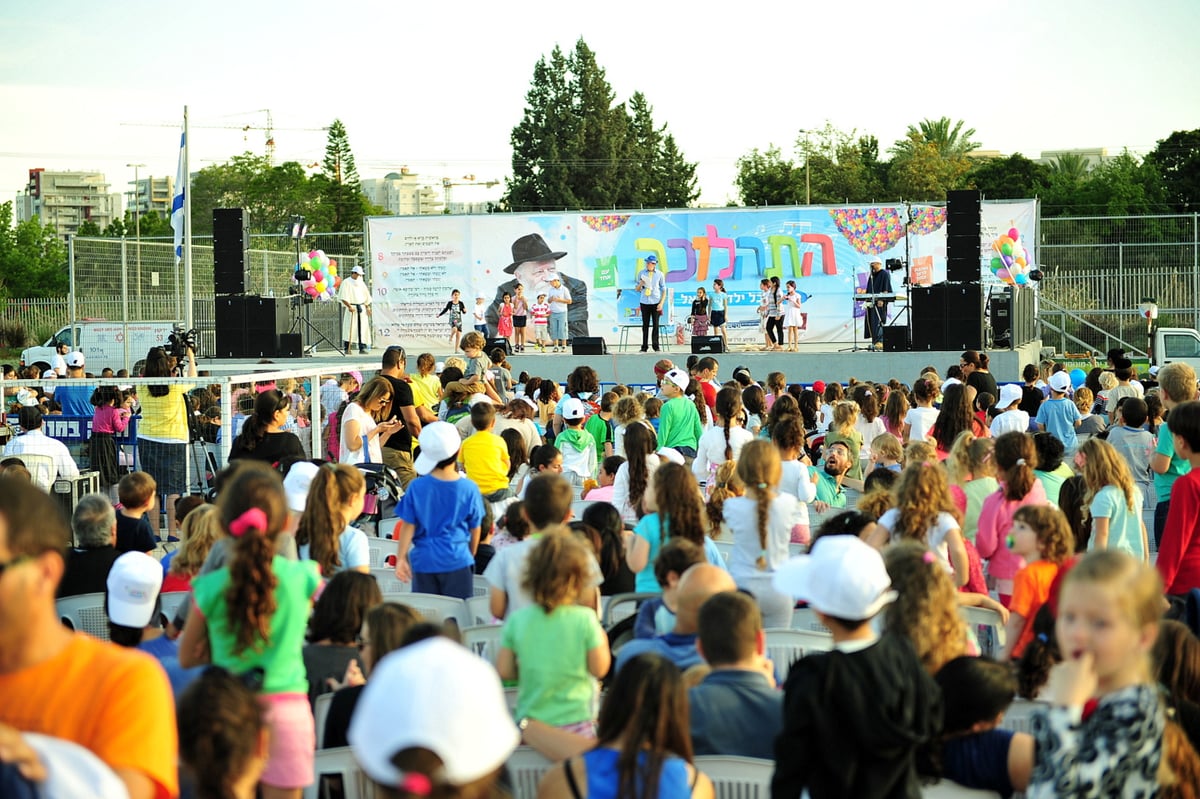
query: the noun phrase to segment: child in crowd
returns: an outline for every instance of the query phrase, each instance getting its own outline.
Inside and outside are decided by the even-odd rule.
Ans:
[[[411,582],[414,592],[440,594],[464,599],[473,596],[474,555],[479,539],[484,512],[482,495],[476,484],[458,473],[456,465],[462,440],[454,426],[443,422],[435,422],[423,427],[419,437],[421,452],[413,465],[419,477],[411,482],[396,509],[400,529],[396,575],[402,582]]]
[[[661,589],[661,596],[645,600],[639,607],[634,627],[634,637],[639,638],[652,638],[672,632],[675,626],[677,590],[682,575],[693,565],[706,562],[704,550],[684,538],[674,538],[664,545],[654,563],[654,576]]]
[[[598,486],[585,492],[581,498],[592,502],[613,502],[614,486],[616,476],[620,468],[625,462],[624,458],[616,455],[605,458],[601,463],[598,478]]]
[[[498,311],[497,328],[497,335],[505,339],[508,343],[510,347],[512,347],[514,307],[511,294],[504,291]]]
[[[674,463],[663,463],[655,470],[650,491],[644,499],[647,513],[637,524],[630,542],[626,560],[629,567],[637,576],[635,584],[637,592],[658,593],[659,587],[653,573],[653,564],[660,550],[670,538],[681,537],[704,549],[708,563],[724,568],[724,559],[715,545],[706,535],[708,527],[705,516],[704,501],[698,486],[685,467]]]
[[[904,454],[899,439],[890,433],[886,433],[878,436],[870,442],[871,450],[871,455],[868,466],[870,471],[884,469],[898,473],[902,470]]]
[[[737,460],[745,444],[755,438],[742,424],[743,406],[741,393],[738,388],[727,386],[717,392],[715,403],[715,424],[701,435],[698,443],[696,457],[692,464],[692,472],[696,480],[705,484],[707,493],[711,491],[718,465],[730,460]]]
[[[1157,547],[1161,546],[1163,532],[1168,514],[1172,487],[1177,479],[1190,471],[1189,461],[1177,454],[1169,415],[1170,411],[1179,404],[1197,399],[1197,377],[1194,369],[1184,362],[1173,362],[1163,366],[1158,373],[1160,396],[1167,416],[1163,424],[1158,428],[1156,449],[1151,460],[1156,497],[1154,516],[1154,535]]]
[[[326,580],[344,570],[348,570],[370,573],[369,547],[366,535],[352,524],[362,512],[365,500],[366,486],[362,472],[350,465],[326,463],[314,475],[309,486],[308,497],[296,531],[296,540],[300,558],[315,561]]]
[[[1065,372],[1058,372],[1050,376],[1048,383],[1051,394],[1049,398],[1040,405],[1036,419],[1039,430],[1046,430],[1062,441],[1066,455],[1073,456],[1078,444],[1076,429],[1082,420],[1078,409],[1067,395],[1071,388],[1071,377]]]
[[[1029,414],[1019,408],[1023,395],[1021,387],[1016,384],[1009,383],[1002,386],[996,406],[997,414],[991,422],[990,429],[992,437],[997,437],[1007,432],[1028,432],[1030,421]]]
[[[156,548],[158,541],[155,530],[147,516],[155,506],[155,495],[157,488],[154,478],[146,472],[134,471],[121,478],[116,489],[120,502],[116,516],[117,529],[116,538],[116,550],[121,553],[133,551],[148,553]]]
[[[911,441],[925,441],[938,416],[938,409],[933,406],[938,394],[937,386],[932,380],[922,377],[915,382],[912,390],[914,405],[905,416],[902,437],[905,444]]]
[[[625,435],[628,428],[631,424],[638,423],[649,424],[645,419],[645,412],[641,401],[634,396],[623,396],[618,399],[613,407],[613,416],[612,420],[614,424],[613,439],[613,454],[618,456],[625,457]]]
[[[529,310],[529,305],[524,293],[524,287],[518,283],[513,301],[512,315],[514,336],[513,340],[513,352],[521,353],[525,351],[526,338]]]
[[[545,444],[535,448],[530,457],[530,473],[525,482],[523,493],[517,495],[523,499],[532,479],[543,473],[549,473],[561,475],[563,471],[563,461],[562,454],[553,445]]]
[[[1175,481],[1172,491],[1172,504],[1166,522],[1156,564],[1166,587],[1166,591],[1176,604],[1181,604],[1183,596],[1194,588],[1200,588],[1200,473],[1197,469],[1200,465],[1200,403],[1193,401],[1176,405],[1171,413],[1172,436],[1177,456],[1191,466],[1191,470]]]
[[[1007,607],[1011,602],[1013,578],[1023,564],[1022,559],[1011,551],[1007,543],[1013,516],[1017,508],[1026,505],[1042,505],[1047,503],[1045,491],[1035,477],[1034,470],[1038,464],[1036,452],[1031,436],[1024,433],[1007,433],[995,439],[994,458],[1001,487],[984,500],[980,513],[975,543],[981,557],[988,561],[988,572],[1001,603]]]
[[[508,445],[503,438],[493,432],[495,425],[495,407],[491,402],[481,401],[472,405],[470,409],[471,424],[475,432],[463,441],[459,455],[459,460],[467,477],[475,483],[486,502],[499,502],[512,496],[510,485],[510,459]]]
[[[451,292],[450,299],[439,314],[438,318],[449,313],[449,324],[450,328],[449,341],[454,352],[458,352],[459,342],[462,331],[462,320],[466,312],[465,304],[460,300],[460,291],[456,289]]]
[[[92,468],[99,472],[101,491],[112,498],[114,487],[120,482],[121,472],[115,436],[126,431],[131,412],[125,393],[112,386],[98,386],[91,396],[91,403],[94,407],[92,431],[89,446]]]
[[[879,518],[874,536],[870,543],[881,549],[888,541],[896,542],[906,540],[916,541],[935,554],[939,565],[953,576],[953,586],[964,586],[969,580],[969,566],[960,526],[946,480],[945,472],[941,467],[923,464],[911,464],[901,474],[895,488],[896,506]]]
[[[505,508],[504,512],[495,525],[499,531],[493,536],[492,543],[493,549],[497,552],[506,547],[523,540],[529,534],[529,524],[523,513],[524,502],[520,500],[515,500]]]
[[[713,487],[706,504],[706,513],[709,524],[708,536],[714,540],[730,540],[733,535],[724,521],[724,503],[731,498],[744,495],[744,486],[736,473],[736,461],[727,461],[718,467],[714,480]]]
[[[547,300],[547,295],[543,293],[537,296],[536,301],[530,308],[530,314],[533,320],[535,343],[539,351],[545,353],[546,345],[550,343],[548,324],[551,310]]]
[[[233,556],[226,566],[193,579],[193,601],[179,645],[179,665],[188,668],[208,662],[241,676],[256,669],[262,673],[258,696],[271,731],[266,766],[260,782],[269,795],[299,797],[300,790],[312,781],[314,761],[314,723],[308,697],[309,688],[302,653],[312,602],[321,582],[317,564],[305,560],[293,561],[276,554],[276,543],[288,519],[287,503],[279,475],[264,462],[248,461],[238,465],[223,482],[217,503],[223,523],[233,542]]]
[[[477,294],[475,304],[473,308],[474,331],[486,337],[488,330],[486,320],[487,300],[487,296],[481,292]]]
[[[619,398],[615,392],[607,391],[601,397],[598,409],[586,418],[585,429],[594,440],[598,459],[602,460],[614,454],[614,441],[613,412]]]
[[[1142,519],[1142,493],[1134,484],[1128,466],[1111,444],[1102,439],[1090,439],[1081,445],[1076,456],[1076,464],[1082,474],[1087,490],[1085,501],[1088,516],[1092,519],[1092,532],[1088,550],[1105,549],[1117,549],[1125,552],[1137,559],[1149,563],[1149,549],[1146,529]]]
[[[1155,500],[1150,464],[1156,442],[1153,434],[1145,429],[1148,413],[1147,403],[1138,397],[1126,397],[1118,409],[1118,421],[1110,429],[1106,440],[1113,446],[1128,465],[1132,477],[1143,498],[1143,519],[1148,529],[1153,529],[1153,511]]]
[[[466,362],[461,383],[467,387],[476,386],[476,390],[482,389],[490,397],[498,400],[489,374],[490,360],[482,353],[486,342],[484,334],[477,331],[470,331],[462,338],[461,345]]]
[[[1149,655],[1157,636],[1162,612],[1162,585],[1156,571],[1121,552],[1099,551],[1087,555],[1067,573],[1060,592],[1056,630],[1059,647],[1066,659],[1053,668],[1043,698],[1052,704],[1033,725],[1037,757],[1026,796],[1032,799],[1062,796],[1063,786],[1113,786],[1110,792],[1126,796],[1159,794],[1165,718],[1157,685],[1151,677]],[[1089,699],[1096,702],[1093,712],[1084,712]]]
[[[978,392],[975,398],[974,405],[975,415],[983,425],[990,426],[995,412],[995,404],[997,401],[997,397],[989,392]]]
[[[1048,502],[1058,505],[1061,491],[1064,484],[1074,476],[1074,472],[1069,464],[1064,461],[1064,448],[1062,442],[1048,432],[1037,432],[1032,435],[1037,456],[1037,465],[1035,469],[1035,477],[1044,489]]]
[[[1056,595],[1052,587],[1051,598],[1036,611],[1030,623],[1032,634],[1021,657],[1015,661],[1019,697],[1029,700],[1038,700],[1049,678],[1050,670],[1062,660],[1056,635],[1055,610]]]
[[[695,458],[699,441],[703,431],[702,420],[695,401],[686,394],[692,381],[684,370],[676,368],[670,370],[665,374],[661,389],[666,399],[661,408],[658,429],[659,447],[670,447],[676,449],[689,461]],[[647,401],[647,416],[650,417],[650,405]]]
[[[1019,507],[1014,514],[1012,527],[1013,553],[1023,558],[1026,564],[1015,575],[1009,618],[1006,627],[1006,644],[1001,660],[1020,658],[1034,636],[1033,620],[1037,612],[1050,596],[1051,587],[1065,563],[1074,556],[1074,539],[1064,513],[1051,505],[1031,506]]]
[[[1086,386],[1080,386],[1075,392],[1073,400],[1080,413],[1081,419],[1080,423],[1076,430],[1077,439],[1083,440],[1102,433],[1107,427],[1107,420],[1103,415],[1091,412],[1095,402],[1093,392]]]
[[[964,540],[974,544],[978,526],[978,518],[985,499],[1000,487],[995,475],[995,466],[993,458],[994,439],[976,437],[971,431],[963,431],[956,439],[946,463],[951,484],[950,488],[951,496],[963,519],[962,532]]]
[[[510,496],[515,496],[520,494],[530,470],[528,454],[524,438],[519,430],[514,428],[507,428],[500,433],[500,438],[504,441],[509,461],[509,465],[507,473]]]
[[[862,433],[855,428],[859,415],[859,406],[853,401],[843,400],[836,403],[833,408],[833,421],[825,439],[825,447],[827,448],[834,443],[843,443],[849,452],[850,460],[850,468],[846,475],[847,479],[862,480],[862,469],[860,454],[864,443]]]
[[[771,372],[767,374],[766,385],[765,407],[769,411],[777,399],[786,392],[786,375],[782,372]]]
[[[861,479],[871,458],[870,443],[877,437],[887,432],[883,419],[879,415],[879,402],[872,384],[865,384],[854,387],[852,398],[857,405],[860,411],[854,422],[854,429],[860,435],[859,472],[850,476],[855,479]]]
[[[790,543],[807,543],[811,537],[808,504],[816,499],[818,477],[804,448],[805,442],[800,420],[794,416],[785,416],[773,425],[771,441],[778,450],[781,463],[781,474],[778,491],[796,498],[795,513],[792,523]]]
[[[644,400],[643,407],[646,421],[652,428],[657,433],[660,427],[660,415],[664,402],[663,400],[656,397],[651,397]]]
[[[507,359],[504,349],[499,347],[494,347],[488,354],[488,360],[490,361],[491,373],[494,377],[492,384],[501,405],[507,405],[513,396],[509,393],[516,387],[512,376],[511,367]]]
[[[763,389],[755,383],[741,389],[742,402],[745,412],[745,418],[744,427],[753,435],[757,435],[760,431],[767,412],[766,398]]]
[[[745,489],[745,496],[730,498],[723,506],[724,520],[732,534],[734,544],[729,560],[729,571],[740,589],[746,590],[755,597],[763,614],[764,627],[790,627],[794,603],[791,597],[774,589],[772,583],[775,570],[790,558],[789,548],[797,515],[798,500],[794,496],[778,491],[781,474],[781,463],[778,449],[770,442],[756,440],[746,444],[737,463],[737,475]]]
[[[587,410],[583,402],[575,397],[567,397],[563,403],[561,413],[565,427],[555,438],[554,444],[563,456],[563,471],[575,484],[580,485],[584,480],[594,478],[598,460],[596,443],[593,437],[584,430],[584,426]]]
[[[591,559],[585,544],[564,528],[560,527],[544,533],[528,554],[522,586],[532,596],[533,604],[512,612],[505,620],[496,667],[501,678],[519,684],[515,717],[532,719],[591,738],[595,736],[594,717],[596,679],[607,675],[612,662],[608,642],[594,610],[575,604],[575,599],[588,583]]]
[[[888,632],[906,636],[912,643],[915,651],[929,675],[935,675],[945,663],[963,654],[977,654],[966,624],[959,612],[959,596],[945,569],[937,562],[931,551],[916,541],[901,541],[886,548],[883,557],[893,587],[898,593],[897,599],[885,611],[884,625]]]
[[[933,739],[941,725],[942,711],[940,693],[917,657],[909,640],[890,631],[879,638],[870,620],[897,598],[880,554],[853,535],[827,535],[815,544],[810,555],[792,559],[777,571],[775,587],[809,603],[833,637],[834,651],[810,654],[793,664],[784,687],[784,723],[776,744],[776,763],[771,789],[773,799],[797,799],[806,792],[813,799],[858,796],[918,796],[921,790],[915,764],[918,749]]]
[[[268,725],[269,706],[261,702],[241,678],[224,669],[207,669],[178,698],[177,717],[179,731],[180,759],[198,799],[242,799],[255,796],[257,786],[266,765],[265,753],[269,751],[271,735]]]

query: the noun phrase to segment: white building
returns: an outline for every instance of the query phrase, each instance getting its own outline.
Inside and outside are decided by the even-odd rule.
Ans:
[[[1102,164],[1110,158],[1106,148],[1081,148],[1077,149],[1070,149],[1042,151],[1036,162],[1048,165],[1065,155],[1072,155],[1082,158],[1089,172]]]
[[[173,176],[156,177],[150,176],[129,182],[133,189],[126,192],[129,196],[127,207],[142,217],[148,216],[152,213],[162,218],[170,217],[173,196],[174,180]]]
[[[380,179],[365,179],[361,181],[361,190],[370,202],[383,208],[395,215],[416,215],[443,214],[444,208],[441,192],[437,184],[421,180],[419,176],[405,167],[399,173],[393,172]]]
[[[111,193],[109,184],[101,172],[87,172],[49,171],[42,168],[29,169],[29,180],[25,190],[17,196],[16,207],[17,221],[26,221],[38,217],[44,225],[53,226],[57,233],[63,236],[75,234],[82,223],[89,221],[94,222],[101,230],[122,216],[122,199],[120,193]]]

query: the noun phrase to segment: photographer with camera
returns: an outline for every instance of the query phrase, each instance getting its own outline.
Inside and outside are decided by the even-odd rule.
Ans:
[[[167,527],[169,536],[177,537],[178,531],[174,509],[176,500],[187,489],[186,466],[190,436],[191,407],[186,393],[194,386],[183,384],[149,384],[141,395],[141,417],[138,429],[138,452],[139,468],[153,477],[157,485],[155,501],[148,515],[157,533],[158,498],[166,494]],[[156,346],[147,353],[143,376],[149,378],[168,378],[176,376],[176,367],[186,368],[186,377],[197,378],[195,351],[186,338],[171,334],[172,351]],[[182,358],[175,355],[180,349],[182,344]]]
[[[887,307],[891,299],[876,299],[869,302],[866,312],[866,320],[867,332],[872,342],[872,348],[876,350],[883,350],[883,327],[887,317]],[[869,261],[871,271],[867,282],[866,293],[870,295],[887,295],[894,294],[889,271],[885,270],[882,259],[877,255],[872,255]]]

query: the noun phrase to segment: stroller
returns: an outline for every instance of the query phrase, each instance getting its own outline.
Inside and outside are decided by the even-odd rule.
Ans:
[[[384,518],[395,517],[395,508],[403,492],[398,476],[393,469],[381,463],[362,463],[355,466],[362,474],[366,482],[366,499],[363,512],[355,522],[356,526],[373,536],[380,537],[381,523]]]

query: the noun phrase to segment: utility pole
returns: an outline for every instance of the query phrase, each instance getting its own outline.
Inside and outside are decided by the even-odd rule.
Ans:
[[[126,164],[127,168],[131,167],[135,170],[134,195],[135,237],[135,253],[138,299],[139,305],[141,302],[141,262],[140,257],[141,253],[140,242],[140,192],[139,169],[147,165],[143,163]]]

